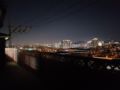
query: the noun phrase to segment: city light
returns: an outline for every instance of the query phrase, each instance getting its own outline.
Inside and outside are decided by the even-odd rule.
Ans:
[[[100,42],[99,41],[98,46],[102,46],[102,42]]]

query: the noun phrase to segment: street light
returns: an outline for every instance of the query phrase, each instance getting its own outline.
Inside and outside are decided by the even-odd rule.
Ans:
[[[8,40],[9,39],[8,35],[6,38],[5,36],[5,40]]]

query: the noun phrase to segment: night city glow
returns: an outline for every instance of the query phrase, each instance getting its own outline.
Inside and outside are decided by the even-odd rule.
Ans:
[[[77,41],[82,40],[86,41],[95,36],[99,37],[105,40],[115,40],[119,41],[119,22],[120,17],[119,9],[120,11],[120,6],[116,1],[110,0],[108,4],[106,0],[96,0],[86,0],[88,1],[80,0],[62,0],[64,1],[58,0],[53,0],[51,1],[47,0],[41,1],[43,0],[30,0],[29,2],[25,0],[12,0],[12,3],[10,0],[6,0],[6,1],[8,5],[8,11],[6,16],[5,25],[2,30],[4,32],[8,32],[8,27],[7,29],[8,22],[14,27],[21,25],[21,28],[24,28],[26,26],[31,26],[32,28],[29,32],[23,33],[15,33],[12,38],[14,44],[21,44],[44,43],[49,43],[66,39],[69,39],[73,41]]]
[[[29,90],[33,88],[33,90],[39,89],[40,90],[74,90],[104,90],[108,90],[113,88],[113,90],[120,89],[119,85],[120,77],[120,0],[0,0],[0,54],[0,86],[1,90],[11,89],[9,90],[21,88],[21,90],[27,89]]]

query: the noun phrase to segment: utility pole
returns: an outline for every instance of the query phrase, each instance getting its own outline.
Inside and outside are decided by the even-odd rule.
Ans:
[[[14,26],[10,24],[8,26],[9,39],[9,47],[12,47],[12,40],[13,36],[12,38],[14,32],[15,33],[22,33],[27,32],[32,28],[30,26],[26,26],[18,25],[15,26],[14,24]]]
[[[10,23],[8,27],[9,35],[9,47],[12,47],[12,42],[11,38],[12,34],[11,36],[12,33],[11,31],[11,27]]]

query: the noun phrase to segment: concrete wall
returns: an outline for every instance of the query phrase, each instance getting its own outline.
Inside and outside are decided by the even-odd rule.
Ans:
[[[15,48],[5,48],[5,54],[7,55],[16,62],[17,62],[18,58],[18,50]]]
[[[37,60],[35,56],[27,55],[25,55],[24,63],[28,66],[32,68],[33,69],[37,69],[36,64],[37,66]]]

